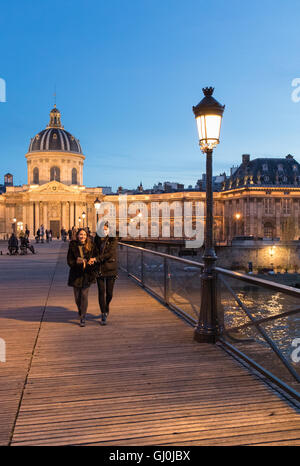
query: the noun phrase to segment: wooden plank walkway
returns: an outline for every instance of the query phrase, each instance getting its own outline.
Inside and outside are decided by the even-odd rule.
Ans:
[[[73,301],[72,289],[67,287],[66,245],[59,251],[59,242],[40,246],[37,256],[17,257],[0,256],[0,290],[1,294],[0,315],[1,319],[0,336],[7,341],[7,363],[0,363],[0,444],[25,445],[267,445],[300,445],[300,413],[219,348],[212,345],[200,345],[192,340],[193,330],[130,280],[126,275],[121,273],[117,283],[108,324],[105,328],[99,325],[96,286],[90,289],[89,319],[85,328],[79,328]]]

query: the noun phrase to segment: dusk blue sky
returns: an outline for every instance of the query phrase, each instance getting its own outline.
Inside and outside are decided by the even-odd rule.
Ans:
[[[61,110],[63,126],[80,140],[85,155],[84,184],[88,186],[136,187],[141,180],[146,188],[160,181],[176,181],[194,185],[205,169],[205,159],[199,150],[196,127],[192,109],[202,98],[202,86],[215,86],[215,98],[225,106],[220,144],[214,152],[214,175],[240,163],[242,153],[250,153],[252,157],[283,157],[291,152],[300,162],[300,104],[292,101],[292,80],[300,76],[300,1],[210,0],[59,0],[51,1],[15,0],[1,3],[0,22],[1,54],[0,78],[5,79],[7,87],[7,103],[0,103],[0,152],[1,160],[0,183],[6,171],[13,173],[15,184],[27,183],[25,155],[31,138],[48,124],[55,85],[57,106]]]

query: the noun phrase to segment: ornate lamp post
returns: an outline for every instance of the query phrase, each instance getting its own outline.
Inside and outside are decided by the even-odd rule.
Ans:
[[[199,138],[199,144],[202,152],[206,154],[206,211],[205,234],[205,249],[203,257],[204,267],[201,277],[201,302],[199,319],[197,327],[195,328],[194,339],[199,342],[210,343],[215,343],[219,330],[217,311],[216,284],[216,279],[215,264],[217,257],[214,250],[213,241],[213,201],[212,178],[212,156],[213,150],[219,142],[220,131],[222,118],[225,106],[223,106],[212,97],[214,88],[208,87],[203,89],[204,97],[198,105],[192,108],[196,119]]]
[[[17,220],[14,216],[13,220],[12,229],[14,234],[16,234],[16,222]]]
[[[96,210],[96,232],[97,230],[98,221],[99,217],[98,212],[100,208],[101,204],[100,200],[98,198],[98,196],[94,202],[94,206]]]

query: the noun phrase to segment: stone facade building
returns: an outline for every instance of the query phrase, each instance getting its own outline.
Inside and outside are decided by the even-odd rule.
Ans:
[[[135,204],[124,212],[120,212],[120,196],[116,194],[104,194],[101,188],[87,188],[83,183],[84,155],[79,141],[62,127],[60,111],[55,107],[51,110],[49,124],[30,141],[29,150],[25,156],[27,160],[27,185],[15,186],[6,182],[6,189],[0,196],[0,237],[5,238],[15,229],[19,230],[29,228],[31,238],[43,223],[45,229],[51,229],[54,237],[59,234],[62,227],[68,229],[73,227],[88,226],[92,231],[96,231],[97,216],[94,203],[97,198],[101,203],[101,210],[98,214],[99,219],[104,212],[108,217],[112,215],[129,225],[131,219],[140,209],[148,223],[148,235],[151,235],[151,217],[153,222],[153,202],[165,209],[167,205],[178,206],[184,213],[184,204],[190,201],[194,206],[197,201],[205,201],[205,191],[185,191],[148,193],[141,189],[136,194],[127,194],[127,204]],[[251,160],[249,154],[243,154],[241,165],[224,180],[221,188],[214,192],[214,236],[217,243],[230,242],[234,236],[251,236],[265,238],[279,238],[283,240],[294,240],[300,238],[300,165],[290,154],[283,158],[259,158]],[[164,221],[160,212],[155,219],[157,237],[164,237]],[[178,237],[174,212],[170,209],[170,238]],[[195,210],[191,210],[192,224],[195,225]],[[116,229],[121,228],[117,221]],[[141,231],[142,238],[146,230]]]
[[[294,240],[300,238],[300,165],[290,153],[284,158],[258,158],[251,161],[249,154],[243,154],[242,163],[232,176],[224,182],[219,198],[224,207],[224,238],[229,239],[238,235],[251,235],[255,237],[280,238],[282,240]]]

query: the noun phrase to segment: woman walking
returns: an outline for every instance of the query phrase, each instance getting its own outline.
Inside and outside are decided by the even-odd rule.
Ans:
[[[117,277],[118,268],[117,259],[117,246],[118,242],[116,237],[109,237],[109,228],[106,223],[103,228],[105,237],[101,238],[96,234],[94,241],[94,243],[97,249],[97,264],[96,262],[97,272],[98,298],[101,314],[101,320],[99,324],[106,325],[107,317],[109,313],[109,305],[112,299],[114,284]]]
[[[90,285],[95,281],[95,269],[94,264],[96,260],[95,255],[96,251],[93,243],[87,235],[84,229],[79,229],[76,235],[76,239],[69,243],[69,248],[67,257],[67,261],[70,268],[68,283],[68,285],[73,287],[75,300],[78,310],[80,321],[80,326],[85,327],[85,321],[88,304],[88,293]]]

